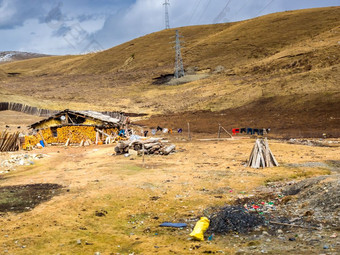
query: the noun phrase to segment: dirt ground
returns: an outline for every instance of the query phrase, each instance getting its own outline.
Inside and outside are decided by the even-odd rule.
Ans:
[[[29,131],[28,126],[43,119],[43,118],[22,113],[18,112],[10,111],[0,111],[0,130],[3,131],[5,130],[9,132],[17,132],[26,133]]]
[[[262,99],[244,106],[227,110],[214,112],[208,111],[195,111],[157,115],[153,116],[149,119],[137,123],[155,127],[159,125],[164,125],[161,127],[180,128],[186,129],[188,121],[193,132],[217,134],[218,124],[220,124],[230,132],[234,128],[271,128],[271,134],[275,137],[293,138],[302,137],[309,137],[320,138],[325,134],[329,137],[340,137],[339,129],[340,121],[340,106],[338,102],[329,102],[327,98],[320,97],[307,100],[305,104],[301,105],[295,105],[293,101],[298,101],[298,97],[289,96],[291,97],[274,98],[276,97]],[[280,101],[287,101],[287,107],[273,107]]]
[[[323,175],[333,175],[332,168],[327,162],[339,162],[340,148],[335,142],[328,147],[320,147],[292,144],[276,140],[270,140],[270,146],[281,167],[255,170],[244,166],[254,143],[254,139],[238,139],[226,141],[196,141],[202,135],[194,134],[192,141],[187,141],[184,134],[170,137],[172,143],[177,144],[177,153],[167,156],[146,156],[144,164],[141,157],[113,156],[113,145],[82,147],[48,147],[38,151],[46,156],[28,166],[19,166],[14,170],[1,175],[0,182],[1,189],[15,185],[53,184],[62,186],[61,192],[22,212],[2,212],[1,219],[0,254],[93,254],[98,251],[102,254],[260,254],[335,254],[339,246],[339,237],[332,238],[339,235],[339,228],[325,226],[320,230],[294,228],[288,227],[280,229],[282,233],[271,232],[264,228],[259,228],[249,234],[231,233],[223,236],[215,235],[211,241],[196,242],[190,239],[189,234],[198,219],[205,214],[207,208],[223,206],[233,203],[237,198],[250,198],[275,184],[290,181],[297,181],[309,177]],[[160,228],[159,224],[166,221],[187,223],[189,227],[181,229]],[[1,153],[4,158],[17,153]]]

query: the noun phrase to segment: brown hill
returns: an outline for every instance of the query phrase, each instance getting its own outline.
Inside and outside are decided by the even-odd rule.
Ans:
[[[205,73],[205,78],[177,86],[153,85],[154,78],[173,72],[174,51],[170,43],[176,29],[166,30],[144,36],[102,52],[79,56],[62,56],[33,59],[0,65],[3,70],[14,75],[1,84],[0,94],[3,100],[30,101],[39,106],[58,108],[85,108],[153,113],[176,113],[201,110],[218,112],[233,113],[235,125],[239,124],[237,112],[248,113],[243,116],[242,125],[246,125],[248,117],[253,119],[251,125],[270,125],[274,127],[293,121],[292,127],[302,119],[312,127],[323,123],[325,127],[339,125],[339,107],[340,95],[338,86],[340,78],[339,72],[340,46],[340,7],[330,7],[277,13],[245,21],[225,24],[185,27],[179,29],[185,40],[183,55],[185,70],[193,74],[190,79],[195,80],[195,75]],[[211,120],[205,125],[198,125],[209,129]],[[261,117],[266,110],[266,122]],[[264,101],[266,107],[258,111]],[[203,114],[200,123],[207,119]],[[326,128],[318,128],[317,134]],[[292,112],[291,116],[281,114]],[[316,116],[323,116],[322,120]]]
[[[7,75],[1,68],[0,70],[0,80],[4,79],[8,76]]]

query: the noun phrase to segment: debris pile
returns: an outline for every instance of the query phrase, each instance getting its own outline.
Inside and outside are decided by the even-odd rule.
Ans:
[[[282,213],[286,215],[291,215],[291,217],[299,217],[309,221],[321,222],[323,225],[327,225],[338,228],[340,225],[340,175],[334,175],[332,176],[321,176],[307,179],[286,187],[282,190],[284,195],[294,198],[288,201],[285,208]]]
[[[313,140],[307,139],[294,139],[292,138],[288,140],[283,140],[290,144],[294,144],[310,146],[319,147],[329,147],[338,146],[338,145],[340,142],[340,141],[336,140],[328,140],[320,138],[318,139],[311,139]]]
[[[251,231],[255,228],[259,226],[264,225],[264,219],[256,212],[254,213],[248,210],[241,206],[226,206],[218,212],[211,217],[210,222],[209,233],[225,234],[231,232],[243,233],[247,233]]]
[[[176,150],[176,146],[172,144],[170,145],[164,145],[165,141],[163,141],[163,143],[161,138],[151,138],[146,140],[137,139],[139,140],[127,141],[120,141],[116,147],[115,148],[116,155],[122,154],[126,154],[131,152],[131,150],[137,152],[138,155],[144,154],[148,155],[152,154],[159,155],[168,155]]]
[[[22,166],[33,165],[35,160],[41,159],[42,158],[46,156],[47,155],[39,154],[14,154],[16,155],[11,155],[10,159],[2,159],[2,161],[0,157],[0,170],[1,168],[0,174],[3,173],[7,173],[15,169],[16,166]]]

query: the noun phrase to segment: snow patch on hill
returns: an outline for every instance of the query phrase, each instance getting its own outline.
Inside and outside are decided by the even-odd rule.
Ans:
[[[27,52],[9,51],[2,51],[4,52],[0,52],[0,62],[7,62],[11,61],[28,59],[33,58],[42,57],[47,55],[42,54],[32,53]]]

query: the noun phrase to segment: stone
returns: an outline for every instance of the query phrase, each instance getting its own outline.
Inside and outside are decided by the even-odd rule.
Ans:
[[[263,231],[262,234],[265,236],[270,236],[270,235],[267,231]]]

